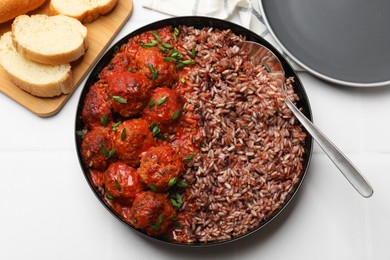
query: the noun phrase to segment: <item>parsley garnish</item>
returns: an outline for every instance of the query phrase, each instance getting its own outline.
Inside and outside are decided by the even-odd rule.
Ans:
[[[115,180],[115,185],[117,190],[120,191],[121,191],[121,187],[118,181],[119,180]]]
[[[168,97],[164,96],[162,98],[158,100],[157,105],[161,105],[165,103],[167,98]]]
[[[158,45],[158,42],[154,40],[152,40],[148,43],[142,43],[141,41],[140,45],[145,48],[148,48],[153,47]]]
[[[86,130],[78,130],[77,132],[76,130],[76,135],[79,136],[83,137],[87,132]]]
[[[178,193],[171,193],[169,196],[169,197],[171,200],[172,206],[173,206],[175,210],[179,210],[183,204],[183,200],[181,195]]]
[[[115,154],[116,150],[114,148],[109,151],[107,149],[104,145],[105,144],[101,144],[101,146],[102,154],[107,158],[105,159],[109,159],[112,158]]]
[[[194,154],[191,154],[187,156],[184,158],[185,163],[186,162],[188,162],[192,160],[194,156]]]
[[[179,31],[177,27],[175,27],[173,33],[174,41],[177,42],[177,37],[179,33]]]
[[[148,64],[148,66],[152,74],[151,79],[153,81],[157,79],[158,75],[158,71],[156,71],[152,64]]]
[[[118,123],[113,124],[112,129],[115,133],[118,127],[122,122],[120,121],[116,122]]]
[[[108,116],[109,115],[105,114],[101,117],[101,125],[103,126],[107,126],[108,122]]]
[[[155,231],[159,231],[161,227],[161,225],[163,221],[163,215],[159,215],[159,216],[156,223],[154,224],[150,224],[149,226]]]
[[[155,186],[156,185],[150,184],[149,187],[152,191],[157,192],[157,190]]]
[[[173,186],[176,182],[176,178],[174,176],[173,178],[169,180],[168,184],[168,188],[169,187]]]
[[[158,31],[152,31],[152,33],[158,42],[162,42],[161,38],[160,37],[157,32]]]
[[[108,193],[106,194],[106,198],[110,200],[114,200],[115,198],[112,194]]]
[[[119,96],[112,96],[113,99],[119,103],[124,104],[128,103],[127,102],[125,99]]]
[[[176,120],[180,115],[180,109],[179,109],[175,111],[172,117],[172,120]]]
[[[121,139],[122,141],[125,140],[127,133],[126,135],[126,130],[124,127],[121,133]]]

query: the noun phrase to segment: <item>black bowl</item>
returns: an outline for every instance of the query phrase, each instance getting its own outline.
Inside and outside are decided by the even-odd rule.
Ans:
[[[313,141],[308,132],[304,147],[305,151],[302,176],[299,182],[287,197],[283,205],[275,212],[271,218],[264,222],[258,227],[242,236],[237,237],[227,241],[207,243],[187,244],[177,243],[150,236],[143,232],[134,228],[111,209],[102,198],[100,194],[91,182],[86,165],[84,165],[81,154],[81,148],[82,138],[76,133],[84,129],[84,123],[80,118],[85,98],[90,86],[94,84],[98,79],[98,74],[104,67],[108,65],[118,47],[128,42],[129,39],[144,32],[157,29],[166,26],[171,26],[176,27],[180,25],[193,26],[200,29],[204,27],[211,27],[223,30],[229,29],[236,34],[245,36],[247,40],[257,42],[267,47],[276,54],[284,66],[286,77],[294,77],[295,81],[292,85],[300,100],[296,105],[301,108],[306,117],[312,121],[312,116],[310,104],[307,95],[297,74],[283,56],[271,44],[255,33],[239,25],[226,21],[218,19],[206,17],[189,16],[183,17],[170,18],[152,23],[140,28],[125,36],[110,48],[98,62],[93,69],[87,80],[85,85],[82,90],[78,105],[76,116],[75,130],[77,154],[85,178],[90,187],[98,199],[105,207],[109,211],[121,222],[131,229],[143,236],[155,240],[168,244],[190,246],[195,247],[217,245],[224,244],[228,242],[232,242],[256,232],[269,223],[284,210],[297,192],[306,175],[311,158],[313,146]]]

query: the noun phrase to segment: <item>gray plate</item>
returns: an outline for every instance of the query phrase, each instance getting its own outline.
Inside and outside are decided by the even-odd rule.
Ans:
[[[390,85],[390,0],[374,0],[370,1],[364,0],[259,0],[261,9],[266,25],[285,53],[306,70],[323,79],[339,84],[358,87],[369,87]]]

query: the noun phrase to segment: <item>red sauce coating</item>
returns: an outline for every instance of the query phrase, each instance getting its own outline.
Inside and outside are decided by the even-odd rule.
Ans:
[[[177,218],[176,212],[173,208],[167,194],[160,193],[156,193],[152,191],[146,191],[138,194],[134,201],[132,208],[131,206],[130,215],[131,221],[134,226],[139,229],[144,230],[149,234],[154,236],[158,236],[166,233],[172,225]]]
[[[82,155],[85,165],[92,169],[105,170],[109,164],[112,159],[113,155],[109,156],[110,152],[113,148],[110,129],[105,127],[100,126],[94,128],[90,131],[86,133],[82,143],[81,149]]]
[[[142,156],[140,166],[137,171],[138,174],[143,182],[154,189],[161,192],[167,191],[171,186],[173,186],[182,172],[184,167],[183,161],[183,157],[178,154],[173,148],[168,145],[162,145],[157,147],[152,147]]]
[[[131,167],[120,161],[118,161],[111,164],[107,169],[104,174],[104,183],[106,191],[106,196],[116,200],[124,205],[131,205],[136,195],[137,194],[145,189],[145,186],[139,179],[136,169]]]
[[[99,75],[101,80],[106,80],[109,76],[120,72],[127,71],[128,71],[128,67],[130,63],[130,60],[127,54],[123,51],[119,51],[113,58],[108,66],[107,66],[101,71]]]
[[[186,81],[190,65],[178,66],[177,61],[192,59],[190,52],[180,51],[181,59],[174,55],[184,48],[175,39],[172,27],[165,27],[154,31],[150,31],[134,36],[126,44],[119,46],[111,61],[99,74],[99,78],[90,88],[85,98],[81,118],[85,124],[81,150],[83,162],[89,172],[91,181],[107,204],[121,217],[131,225],[153,236],[171,237],[177,221],[185,221],[188,215],[180,211],[182,194],[184,199],[184,189],[177,185],[189,159],[197,153],[201,136],[197,127],[200,117],[196,114],[192,105],[186,103],[184,95],[192,90],[192,85]],[[176,60],[172,60],[172,55]]]
[[[141,119],[132,119],[125,121],[119,125],[113,136],[114,144],[118,158],[127,164],[133,167],[137,167],[139,164],[141,155],[154,144],[154,139],[150,130],[149,129],[149,124],[145,120]]]
[[[149,48],[141,48],[137,53],[136,57],[137,67],[140,72],[148,78],[153,81],[154,84],[159,85],[171,85],[177,78],[177,76],[174,63],[164,61],[164,55],[162,51],[156,47]],[[157,72],[158,76],[153,76],[153,70]]]
[[[112,118],[111,107],[111,102],[107,90],[104,85],[95,83],[90,89],[86,96],[85,100],[85,104],[82,111],[82,118],[86,126],[90,128],[96,127],[101,125],[101,118],[105,115],[110,119]]]
[[[184,98],[173,90],[169,88],[165,87],[161,87],[153,90],[153,92],[149,100],[148,104],[143,111],[142,118],[150,123],[154,122],[157,123],[162,131],[167,131],[168,127],[174,124],[179,121],[183,111]]]
[[[143,74],[130,72],[128,71],[122,71],[124,72],[115,73],[111,74],[108,78],[108,91],[112,99],[112,107],[113,111],[118,113],[124,117],[132,117],[137,115],[141,113],[145,105],[149,98],[150,94],[150,87],[149,82]]]

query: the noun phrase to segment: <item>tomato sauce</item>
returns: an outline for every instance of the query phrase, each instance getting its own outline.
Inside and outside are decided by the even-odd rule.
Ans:
[[[184,204],[182,194],[188,185],[181,177],[188,167],[190,161],[198,151],[202,135],[197,127],[201,117],[197,115],[193,106],[186,103],[185,94],[191,92],[193,88],[188,74],[195,62],[193,53],[182,51],[182,44],[178,38],[178,28],[165,27],[154,31],[149,31],[133,37],[125,44],[119,47],[109,64],[100,72],[98,81],[91,86],[85,100],[81,118],[85,125],[82,147],[82,154],[85,166],[89,169],[90,180],[99,192],[104,201],[126,222],[150,235],[169,238],[178,241],[185,239],[176,237],[173,230],[181,225],[189,215],[179,209]]]

